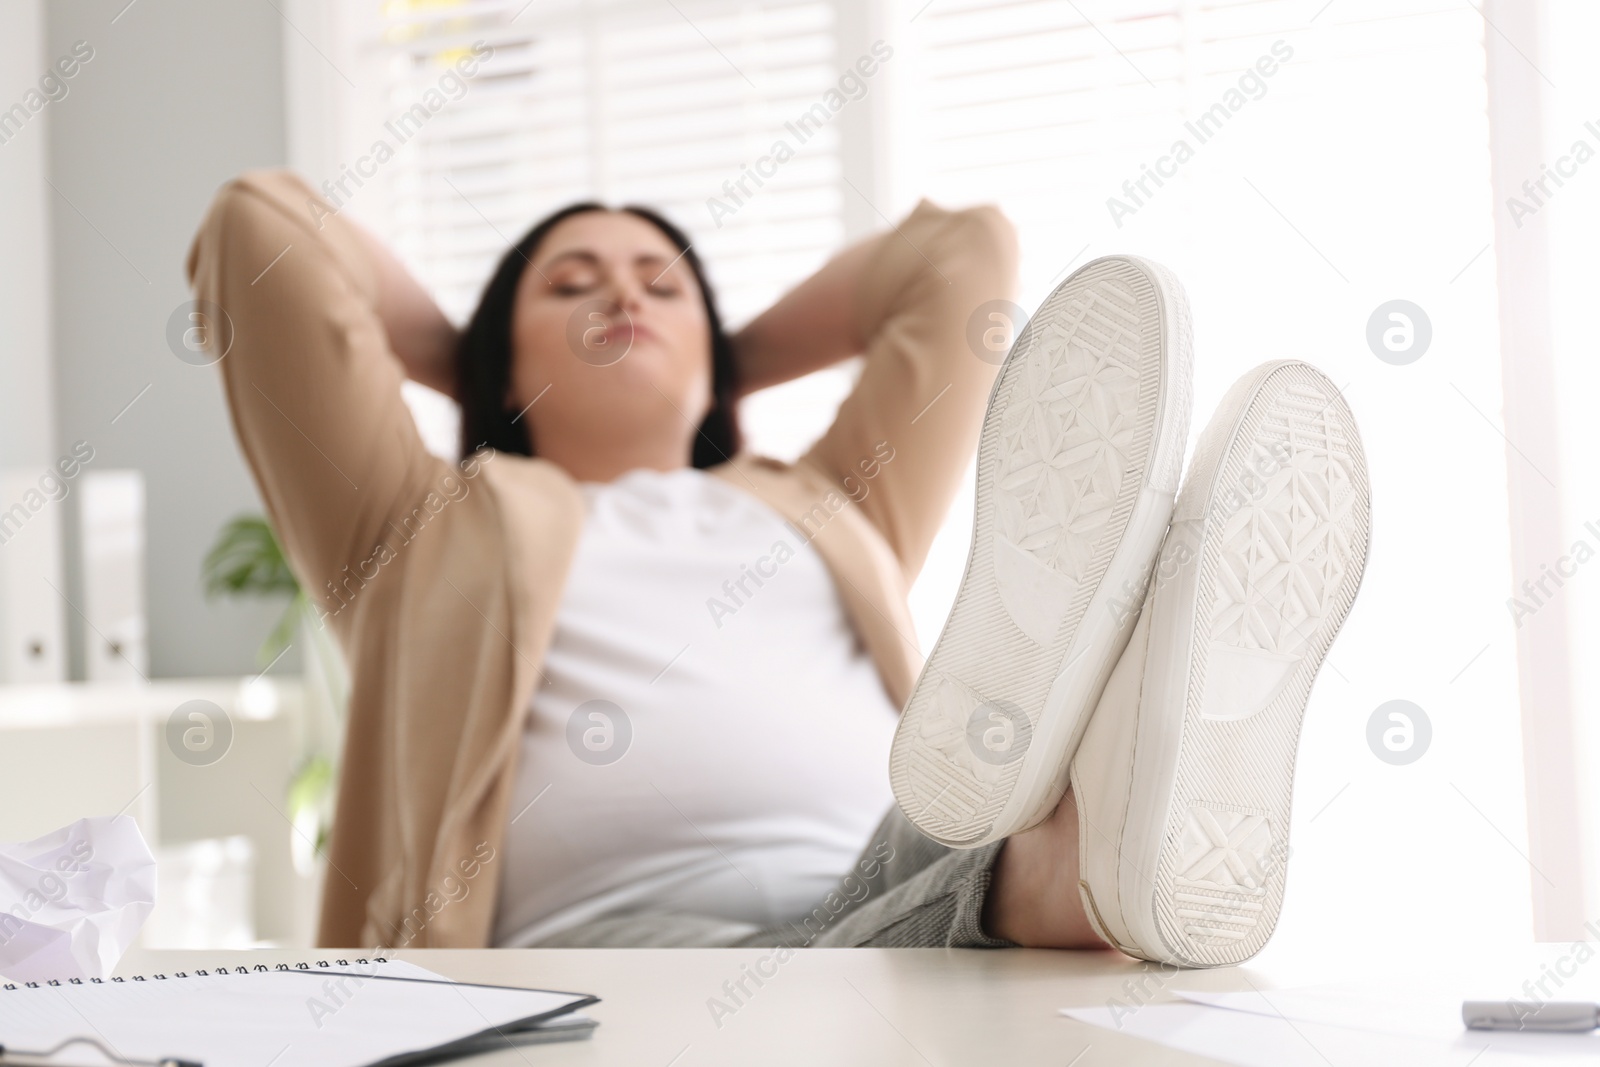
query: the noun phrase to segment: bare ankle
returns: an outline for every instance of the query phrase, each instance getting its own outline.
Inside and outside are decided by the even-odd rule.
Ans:
[[[1086,916],[1078,886],[1078,819],[1075,801],[1069,791],[1046,822],[1008,838],[996,858],[984,910],[983,926],[991,935],[1028,947],[1080,949],[1106,947]]]

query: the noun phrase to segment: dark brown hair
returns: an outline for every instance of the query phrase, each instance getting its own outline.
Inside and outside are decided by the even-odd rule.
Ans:
[[[543,240],[558,223],[581,213],[611,210],[597,202],[581,202],[562,208],[537,223],[500,259],[458,344],[456,355],[457,395],[462,407],[461,440],[463,457],[485,446],[513,454],[533,456],[527,418],[519,418],[507,405],[513,365],[512,322],[518,285]],[[736,414],[737,381],[732,342],[723,325],[708,278],[685,233],[652,209],[632,205],[619,209],[654,225],[679,251],[698,282],[709,327],[712,368],[713,405],[700,426],[692,450],[691,462],[695,468],[708,468],[732,458],[741,443]]]

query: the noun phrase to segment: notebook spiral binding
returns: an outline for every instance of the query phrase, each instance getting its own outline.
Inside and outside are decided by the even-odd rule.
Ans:
[[[40,982],[7,983],[0,985],[0,989],[42,988],[78,985],[118,984],[128,982],[161,981],[194,977],[209,977],[257,972],[326,969],[356,965],[384,964],[390,961],[386,957],[365,958],[303,961],[292,964],[280,963],[272,967],[259,963],[252,967],[238,966],[231,969],[225,966],[209,970],[197,967],[193,972],[178,971],[171,974],[135,975],[128,978],[117,976],[108,980],[97,978],[84,979],[74,978],[65,980],[53,979]]]

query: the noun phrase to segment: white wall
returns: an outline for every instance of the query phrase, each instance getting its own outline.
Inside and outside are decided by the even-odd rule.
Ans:
[[[211,3],[193,0],[53,0],[47,5],[7,1],[0,9],[45,7],[43,45],[30,67],[42,68],[85,40],[95,53],[76,75],[66,98],[49,105],[48,167],[51,247],[54,255],[55,422],[53,453],[82,438],[95,447],[95,468],[137,468],[144,473],[148,501],[147,574],[151,676],[234,675],[255,668],[254,652],[274,621],[277,606],[205,601],[199,583],[199,562],[221,524],[240,511],[260,509],[229,427],[216,370],[184,364],[168,349],[167,318],[189,297],[182,267],[188,244],[217,185],[242,169],[283,164],[285,157],[280,16],[272,4]],[[51,407],[43,381],[13,391],[0,380],[0,396],[38,416]],[[68,595],[83,603],[71,520],[67,525]],[[30,151],[42,151],[44,130],[29,129]],[[21,300],[13,285],[0,285],[0,301]],[[75,676],[82,676],[82,646],[74,647]],[[0,49],[9,48],[13,35],[0,27]],[[2,270],[17,271],[15,258],[6,253]],[[2,166],[15,143],[0,147]],[[277,669],[295,667],[293,652]]]

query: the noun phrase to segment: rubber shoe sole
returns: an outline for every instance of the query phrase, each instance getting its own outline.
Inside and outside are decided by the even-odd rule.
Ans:
[[[1364,455],[1354,417],[1334,384],[1309,364],[1288,361],[1262,365],[1235,384],[1200,440],[1129,656],[1142,655],[1125,700],[1120,667],[1074,763],[1071,780],[1080,805],[1084,905],[1092,921],[1111,942],[1134,956],[1187,967],[1238,964],[1263,948],[1277,923],[1285,888],[1294,769],[1301,725],[1316,676],[1358,593],[1370,539],[1370,491]],[[1101,722],[1102,716],[1137,715],[1136,723]],[[1097,796],[1121,797],[1096,811]]]
[[[995,383],[979,441],[973,541],[958,596],[900,720],[890,759],[891,784],[903,813],[927,836],[951,847],[974,848],[1028,828],[1050,815],[1064,790],[1071,757],[1107,677],[1130,634],[1145,583],[1170,519],[1188,430],[1192,357],[1187,300],[1176,279],[1157,263],[1121,256],[1097,259],[1075,272],[1046,299],[1013,343]]]

